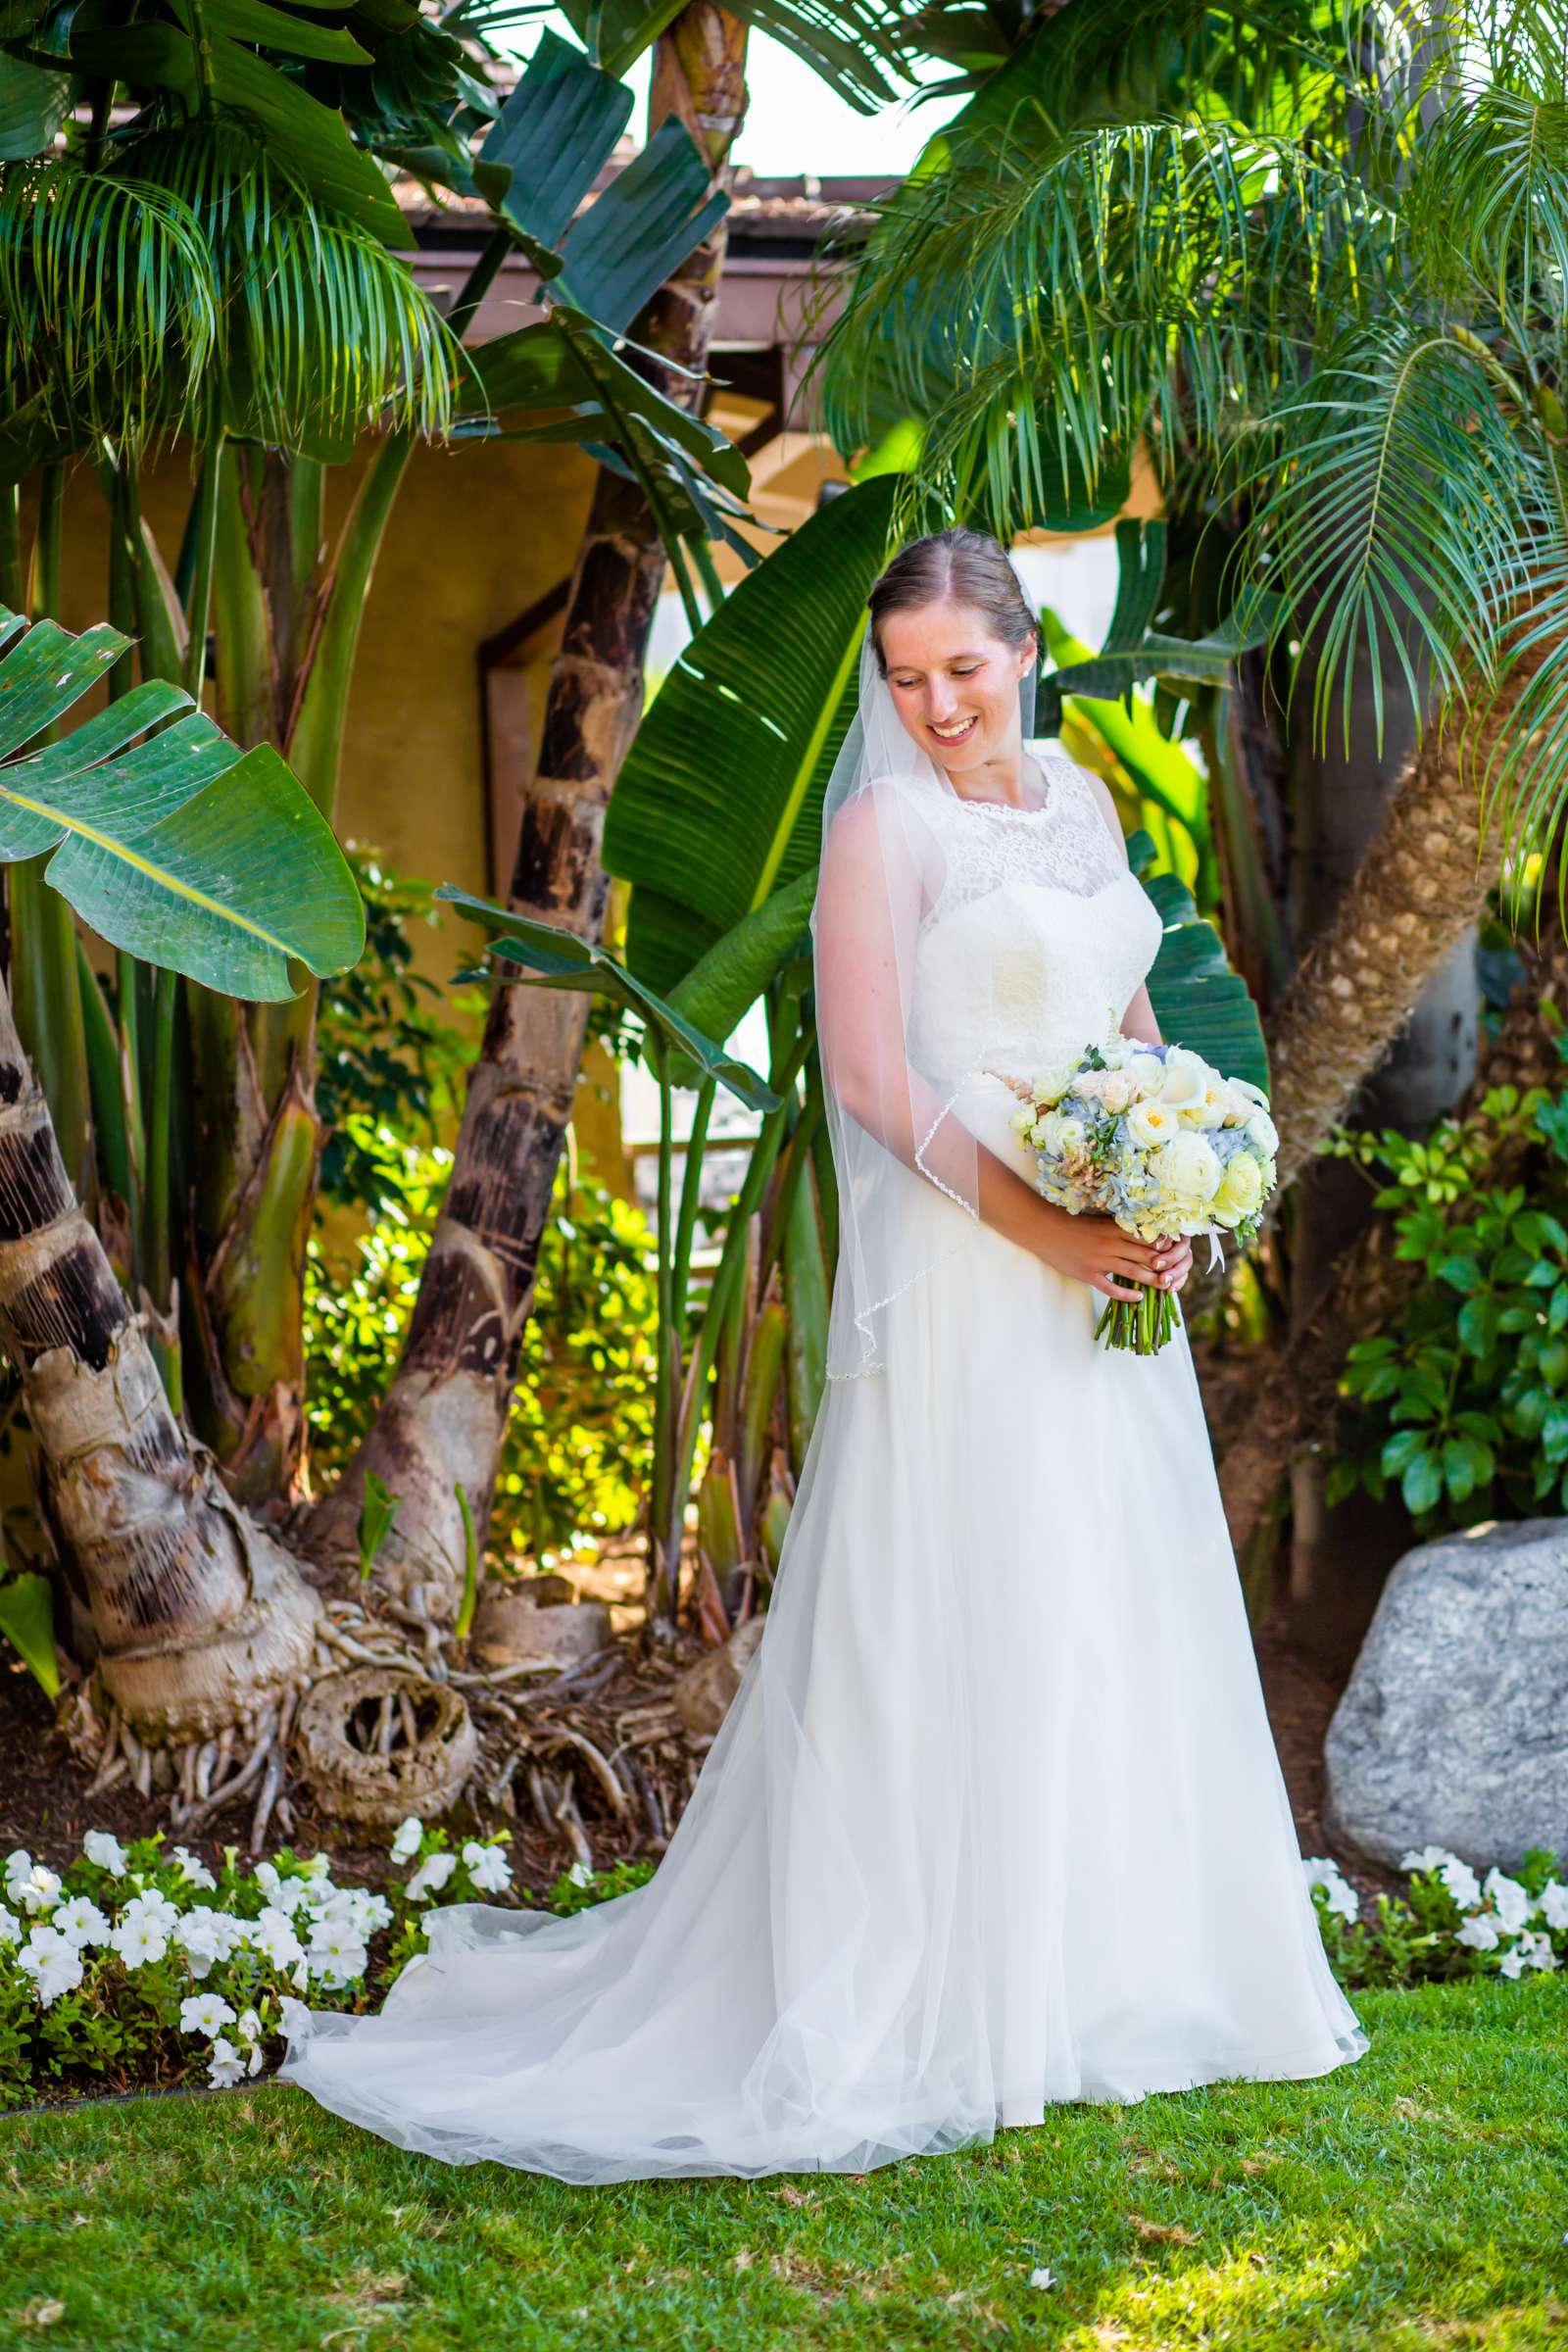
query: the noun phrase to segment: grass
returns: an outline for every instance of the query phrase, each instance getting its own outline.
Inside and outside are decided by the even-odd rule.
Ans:
[[[1075,2352],[1180,2348],[1549,2347],[1568,2352],[1568,1983],[1544,1977],[1354,1996],[1373,2047],[1357,2065],[1309,2082],[1227,2085],[1122,2106],[1054,2108],[1042,2128],[1004,2132],[991,2148],[906,2163],[866,2176],[648,2183],[580,2191],[490,2164],[451,2169],[353,2131],[287,2084],[21,2116],[0,2127],[0,2345],[271,2352],[774,2352],[774,2347],[1059,2347]],[[1032,2288],[1029,2274],[1046,2265],[1056,2283]]]

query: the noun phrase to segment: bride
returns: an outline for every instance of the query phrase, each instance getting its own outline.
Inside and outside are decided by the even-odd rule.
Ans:
[[[1002,547],[959,529],[907,546],[872,589],[857,717],[827,790],[813,929],[815,1004],[841,1210],[826,1394],[806,1459],[764,1632],[654,1879],[569,1919],[471,1902],[433,1911],[427,1939],[375,2015],[299,2012],[281,2074],[384,2139],[457,2164],[490,2159],[582,2184],[657,2176],[861,2170],[1040,2124],[1054,2101],[1136,2099],[1222,2080],[1316,2077],[1359,2056],[1368,2042],[1326,1962],[1266,1715],[1184,1331],[1152,1358],[1106,1351],[1092,1336],[1101,1300],[1184,1279],[1188,1244],[1141,1245],[1103,1218],[1067,1216],[1031,1189],[1005,1080],[1071,1057],[1111,1026],[1157,1038],[1145,981],[1160,933],[1100,781],[1029,741],[1037,630]]]

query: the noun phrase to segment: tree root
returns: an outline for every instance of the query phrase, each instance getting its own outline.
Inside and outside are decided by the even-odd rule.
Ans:
[[[296,1820],[288,1788],[298,1775],[332,1812],[344,1794],[309,1754],[310,1709],[356,1713],[355,1762],[349,1777],[378,1783],[381,1824],[412,1810],[426,1818],[465,1802],[482,1832],[518,1820],[518,1792],[541,1830],[582,1868],[595,1867],[595,1850],[622,1850],[633,1827],[655,1852],[663,1850],[694,1785],[700,1758],[682,1729],[661,1667],[653,1689],[621,1640],[557,1674],[513,1664],[489,1670],[449,1665],[438,1633],[419,1612],[349,1596],[324,1599],[306,1677],[267,1697],[249,1719],[168,1746],[143,1740],[93,1676],[78,1688],[63,1727],[89,1773],[88,1797],[128,1781],[145,1798],[165,1797],[164,1824],[171,1838],[189,1840],[242,1804],[249,1809],[247,1853],[259,1854],[273,1824],[292,1837]],[[422,1794],[402,1759],[416,1757],[435,1712],[447,1726],[470,1726],[444,1786]],[[371,1819],[349,1791],[348,1817]]]

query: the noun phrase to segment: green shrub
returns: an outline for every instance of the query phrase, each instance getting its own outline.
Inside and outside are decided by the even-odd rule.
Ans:
[[[1423,1537],[1489,1519],[1568,1509],[1568,1100],[1537,1092],[1524,1097],[1506,1088],[1488,1098],[1477,1120],[1442,1122],[1424,1142],[1395,1132],[1340,1139],[1338,1151],[1387,1174],[1375,1200],[1392,1215],[1396,1257],[1420,1266],[1425,1277],[1393,1325],[1356,1343],[1348,1354],[1340,1391],[1356,1411],[1346,1418],[1326,1493],[1332,1503],[1360,1486],[1379,1498],[1393,1487]],[[1498,1126],[1530,1144],[1520,1180],[1505,1189],[1478,1182]]]

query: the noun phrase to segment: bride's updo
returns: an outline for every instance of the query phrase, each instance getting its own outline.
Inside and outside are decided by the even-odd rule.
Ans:
[[[883,624],[888,614],[944,601],[973,609],[985,616],[998,639],[1020,649],[1039,631],[1017,576],[1002,544],[990,535],[964,527],[956,527],[912,541],[892,560],[874,584],[868,596],[872,639],[881,675],[887,675],[881,641]]]

